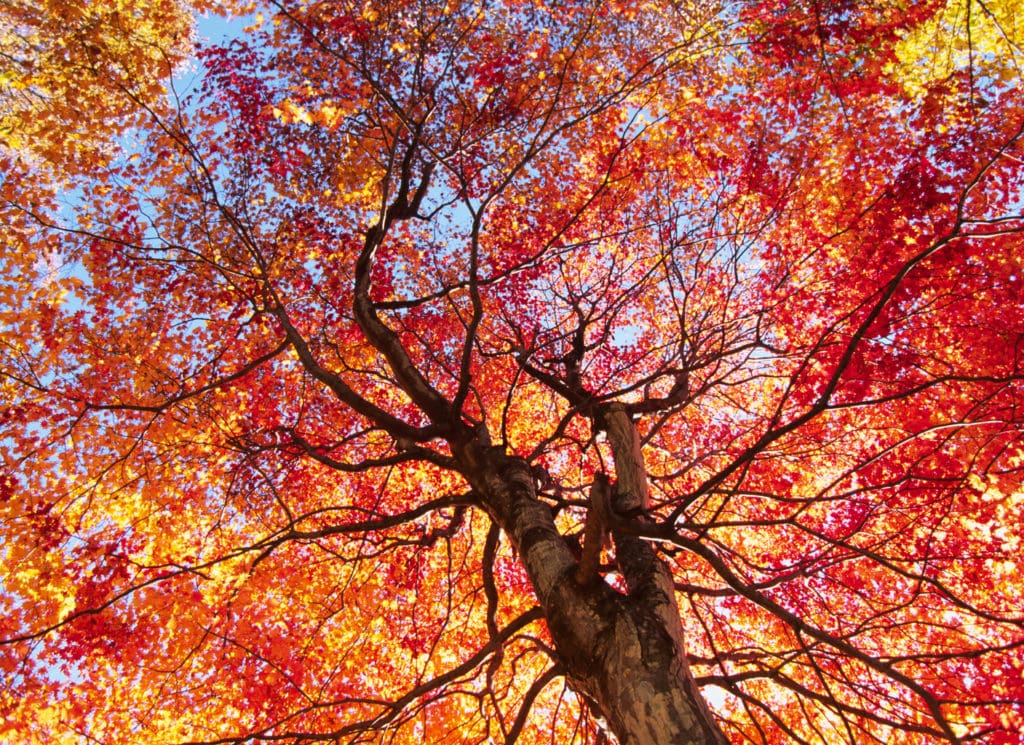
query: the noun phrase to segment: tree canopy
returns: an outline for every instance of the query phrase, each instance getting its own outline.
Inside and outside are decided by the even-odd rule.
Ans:
[[[0,7],[0,262],[0,567],[0,741],[7,743],[816,743],[1024,743],[1024,296],[1024,7],[1016,0],[742,0],[279,0],[251,5],[180,0],[5,0]],[[195,20],[213,12],[236,26],[223,43],[204,41]]]

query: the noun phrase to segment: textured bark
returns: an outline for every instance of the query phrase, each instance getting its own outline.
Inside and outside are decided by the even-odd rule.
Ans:
[[[623,743],[673,742],[726,744],[727,740],[715,721],[696,685],[685,656],[685,641],[671,574],[651,546],[637,537],[621,531],[613,531],[618,566],[626,582],[631,613],[639,648],[630,645],[628,639],[620,640],[621,676],[611,676],[610,681],[623,687],[624,693],[616,697],[617,707],[608,715],[614,722],[613,727]],[[649,503],[649,489],[639,433],[633,420],[620,404],[612,404],[603,412],[615,466],[617,481],[611,509],[620,516],[640,514],[634,519],[643,519]],[[629,669],[643,669],[649,676],[641,685],[630,685]]]
[[[639,435],[630,415],[622,405],[614,403],[605,407],[603,418],[608,438],[615,461],[617,488],[620,498],[619,510],[625,513],[638,510],[647,510],[649,503],[649,491]]]
[[[537,498],[533,474],[525,461],[509,457],[479,439],[454,448],[456,459],[484,506],[517,548],[541,605],[562,663],[573,686],[591,701],[623,745],[705,744],[725,745],[725,739],[700,696],[685,659],[682,630],[668,572],[649,545],[634,537],[615,534],[618,562],[630,590],[624,595],[602,581],[582,583],[576,581],[577,559],[555,527],[551,510]]]

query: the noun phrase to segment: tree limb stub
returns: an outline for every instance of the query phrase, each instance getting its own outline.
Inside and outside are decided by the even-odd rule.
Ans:
[[[601,553],[607,539],[611,514],[611,483],[604,473],[597,473],[590,494],[590,503],[584,535],[582,556],[578,565],[575,576],[576,582],[585,586],[596,582],[600,577],[599,573]]]

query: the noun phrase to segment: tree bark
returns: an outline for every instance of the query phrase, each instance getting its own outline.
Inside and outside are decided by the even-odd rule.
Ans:
[[[597,708],[622,745],[725,745],[726,740],[701,697],[686,662],[682,630],[670,575],[650,546],[634,536],[613,533],[619,565],[629,590],[624,595],[603,581],[584,583],[576,582],[577,558],[557,529],[550,508],[538,499],[533,475],[526,461],[510,457],[481,438],[453,446],[455,457],[488,513],[504,530],[519,553],[545,615],[552,638],[571,684]]]

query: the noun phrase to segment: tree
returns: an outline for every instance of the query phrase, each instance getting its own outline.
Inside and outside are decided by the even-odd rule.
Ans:
[[[137,2],[110,11],[54,0],[38,7],[4,4],[3,460],[2,706],[4,742],[394,742],[851,743],[1022,742],[1024,594],[1019,571],[1024,373],[1022,101],[1019,8],[1005,2],[668,2],[280,1],[252,12],[250,28],[220,46],[193,42],[188,19],[207,5]]]

